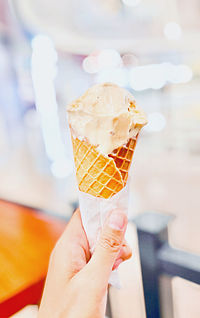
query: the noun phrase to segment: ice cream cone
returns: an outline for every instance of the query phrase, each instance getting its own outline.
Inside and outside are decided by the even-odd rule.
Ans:
[[[119,170],[120,171],[125,187],[128,177],[128,172],[130,168],[134,152],[138,136],[138,135],[134,138],[130,138],[126,145],[124,145],[114,150],[109,156],[110,157],[114,159],[116,166]]]
[[[81,191],[93,195],[93,196],[108,199],[110,198],[120,191],[126,184],[128,176],[128,172],[130,167],[136,143],[136,138],[130,138],[126,145],[121,146],[115,150],[110,154],[106,156],[97,151],[96,147],[83,140],[80,140],[72,136],[72,140],[74,156],[74,160],[76,169],[76,173],[79,189]]]
[[[79,189],[79,200],[82,223],[87,236],[91,253],[93,253],[108,213],[114,209],[121,210],[128,215],[128,201],[129,189],[128,176],[137,139],[140,130],[147,122],[146,116],[136,103],[133,96],[126,90],[112,83],[102,83],[94,86],[90,88],[80,97],[68,105],[68,117],[71,133],[77,181]],[[119,286],[119,282],[117,278],[112,275],[117,274],[112,272],[109,282],[114,286]]]

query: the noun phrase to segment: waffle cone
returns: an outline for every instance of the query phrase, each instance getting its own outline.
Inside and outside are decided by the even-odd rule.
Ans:
[[[114,150],[113,153],[106,156],[97,151],[96,147],[90,144],[86,141],[74,138],[72,134],[72,141],[77,180],[80,191],[90,194],[96,197],[99,197],[107,199],[110,198],[121,190],[126,184],[128,177],[128,173],[131,163],[136,143],[136,138],[130,138],[127,144]]]

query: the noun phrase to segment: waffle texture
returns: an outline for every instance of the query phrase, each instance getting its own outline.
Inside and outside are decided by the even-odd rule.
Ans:
[[[111,154],[107,157],[99,153],[94,146],[90,144],[85,141],[77,139],[72,136],[72,143],[73,147],[74,159],[76,170],[76,175],[80,192],[81,191],[90,194],[96,197],[99,197],[107,199],[110,198],[121,190],[126,184],[128,176],[128,171],[130,167],[136,143],[136,139],[129,139],[128,143],[124,146],[118,148]]]
[[[113,158],[117,167],[118,168],[120,172],[125,185],[127,185],[126,184],[128,177],[128,172],[131,165],[133,155],[134,151],[136,145],[137,137],[135,139],[131,138],[129,140],[126,145],[125,145],[114,150],[112,154],[109,155],[109,157]]]

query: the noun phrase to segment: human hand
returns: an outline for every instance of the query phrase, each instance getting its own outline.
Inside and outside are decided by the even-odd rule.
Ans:
[[[51,255],[47,277],[38,316],[38,318],[101,318],[105,316],[106,301],[108,282],[112,269],[117,268],[121,262],[131,257],[131,251],[124,240],[124,236],[127,225],[127,217],[122,211],[116,210],[112,211],[106,220],[102,233],[93,255],[91,257],[88,243],[86,235],[82,225],[81,218],[79,210],[77,210],[72,217],[60,239],[58,241]]]

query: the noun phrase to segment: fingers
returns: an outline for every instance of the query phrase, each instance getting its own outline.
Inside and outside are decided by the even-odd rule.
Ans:
[[[59,240],[58,241],[52,253],[51,257],[51,261],[52,267],[56,268],[57,272],[67,281],[70,279],[86,265],[90,258],[90,254],[89,247],[85,232],[83,228],[79,209],[76,210]]]
[[[124,241],[121,248],[116,260],[114,264],[112,269],[114,270],[114,269],[118,268],[119,265],[123,262],[131,258],[132,254],[132,250],[131,249],[127,243],[125,239]]]
[[[81,210],[77,209],[72,216],[64,231],[62,235],[58,241],[55,248],[60,250],[67,249],[67,251],[72,248],[72,245],[80,246],[85,252],[87,261],[90,259],[89,245],[87,239],[84,228],[83,227],[81,218],[80,211]]]
[[[90,269],[95,272],[98,279],[101,284],[107,285],[111,271],[123,244],[125,231],[127,226],[127,216],[120,210],[113,210],[106,221],[102,231],[100,239],[97,245],[94,253],[90,262]]]
[[[121,252],[122,254],[119,256],[121,257],[123,261],[130,259],[132,255],[132,251],[130,247],[127,243],[126,241],[125,243],[122,247]]]

